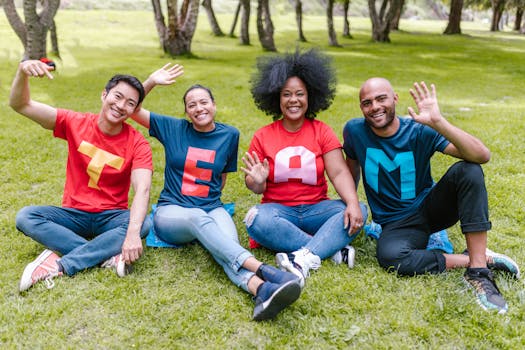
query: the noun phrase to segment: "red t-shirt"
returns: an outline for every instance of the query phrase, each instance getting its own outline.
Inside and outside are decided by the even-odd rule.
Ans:
[[[54,136],[68,141],[68,154],[64,192],[62,206],[90,212],[99,212],[114,209],[128,209],[128,196],[131,179],[131,171],[135,169],[153,169],[151,148],[144,136],[128,124],[124,123],[122,131],[118,135],[110,136],[100,131],[97,124],[99,115],[90,113],[82,113],[59,109],[54,130]]]
[[[295,132],[289,132],[282,126],[282,120],[278,120],[258,130],[254,135],[249,148],[250,153],[255,151],[261,160],[265,158],[268,160],[270,169],[266,188],[262,198],[262,203],[278,203],[290,206],[305,204],[314,204],[328,198],[323,155],[335,149],[342,148],[341,144],[332,129],[326,124],[317,120],[306,119],[301,128]]]

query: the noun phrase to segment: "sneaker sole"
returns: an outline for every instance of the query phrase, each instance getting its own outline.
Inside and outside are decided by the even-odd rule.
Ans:
[[[504,259],[510,261],[512,265],[516,268],[516,272],[514,274],[511,270],[506,272],[512,275],[517,279],[521,278],[520,277],[520,270],[518,265],[514,260],[507,256],[503,254],[497,253],[487,248],[486,250],[486,254],[494,258],[499,258]]]
[[[301,293],[301,288],[298,280],[293,280],[295,281],[290,281],[284,284],[278,289],[274,292],[270,298],[262,304],[258,305],[254,311],[253,320],[257,321],[261,321],[265,320],[272,319],[281,311],[285,308],[290,305],[298,299]]]
[[[46,249],[32,262],[27,265],[24,270],[19,284],[19,290],[20,292],[24,291],[28,289],[33,285],[32,278],[32,274],[37,266],[39,265],[49,257],[50,255],[54,253],[50,250]]]
[[[475,297],[477,303],[483,310],[491,312],[499,309],[500,310],[496,313],[499,314],[505,314],[508,310],[508,303],[506,309],[492,308],[490,308],[483,304],[483,303],[477,296],[475,287],[473,286],[463,277],[463,281],[470,290],[472,290]]]
[[[276,260],[276,264],[282,271],[286,271],[291,273],[298,277],[301,289],[304,288],[305,282],[305,278],[301,271],[292,265],[294,264],[290,262],[290,261],[287,254],[285,253],[277,253],[275,258]]]
[[[353,268],[355,264],[355,250],[352,246],[348,246],[350,247],[347,247],[347,263],[349,268]]]

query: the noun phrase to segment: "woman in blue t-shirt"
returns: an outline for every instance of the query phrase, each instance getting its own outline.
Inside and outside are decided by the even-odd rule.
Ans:
[[[215,121],[216,106],[211,90],[201,85],[193,85],[185,93],[183,99],[186,115],[189,120],[160,115],[142,109],[132,118],[149,129],[150,135],[158,139],[165,147],[165,184],[159,199],[153,222],[157,237],[170,244],[181,245],[197,240],[202,244],[222,267],[232,282],[255,296],[254,320],[263,320],[273,318],[283,309],[295,301],[300,295],[300,285],[295,275],[277,269],[261,262],[239,244],[235,224],[220,200],[222,189],[226,183],[227,172],[236,172],[239,135],[239,131],[234,127]],[[144,83],[145,91],[149,92],[155,85],[168,85],[173,83],[177,77],[183,74],[182,66],[168,64],[150,75]]]

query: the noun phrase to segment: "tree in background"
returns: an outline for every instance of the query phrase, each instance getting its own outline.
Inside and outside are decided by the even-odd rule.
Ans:
[[[298,40],[301,42],[307,42],[307,40],[304,35],[303,31],[302,20],[302,1],[300,0],[295,0],[295,8],[296,20],[298,31]]]
[[[405,4],[405,0],[400,0],[401,2],[400,6],[396,8],[393,19],[390,25],[390,30],[399,30],[399,23],[402,15],[404,11]]]
[[[342,46],[338,43],[336,33],[334,28],[333,15],[334,0],[328,0],[326,3],[327,26],[328,32],[329,41],[329,45],[335,47],[339,47]]]
[[[461,30],[460,26],[463,6],[464,5],[463,0],[452,0],[450,7],[449,20],[446,28],[443,34],[451,35],[456,34],[461,34]]]
[[[501,28],[501,22],[503,13],[505,9],[506,4],[506,0],[491,0],[492,9],[493,13],[491,23],[490,31],[499,31]]]
[[[191,44],[196,27],[199,8],[199,0],[184,0],[180,8],[180,14],[177,13],[178,7],[177,0],[167,0],[167,25],[165,22],[165,18],[160,4],[160,0],[152,0],[155,22],[161,46],[166,54],[175,56],[191,54]]]
[[[212,5],[212,0],[203,0],[201,4],[205,10],[207,15],[212,32],[215,36],[224,36],[224,34],[221,29],[216,18]]]
[[[274,30],[273,24],[271,18],[269,6],[269,0],[258,0],[257,15],[257,21],[256,21],[259,40],[264,50],[269,51],[277,51],[275,45],[273,36]]]
[[[350,3],[350,0],[342,0],[343,6],[343,32],[342,36],[346,38],[353,38],[353,37],[350,32],[350,23],[348,19],[348,15]]]
[[[377,7],[376,0],[368,0],[368,4],[369,12],[372,24],[372,40],[378,42],[390,42],[389,34],[391,29],[391,24],[393,20],[398,9],[402,7],[402,0],[382,0],[380,8],[378,13]]]
[[[41,10],[37,10],[38,0],[24,0],[23,3],[24,22],[18,14],[13,0],[3,0],[4,11],[10,25],[22,43],[24,50],[23,59],[39,59],[47,56],[47,34],[51,29],[51,37],[54,56],[59,56],[58,42],[54,20],[60,4],[60,0],[40,0]]]

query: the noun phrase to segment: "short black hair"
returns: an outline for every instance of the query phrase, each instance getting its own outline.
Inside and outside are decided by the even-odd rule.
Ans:
[[[279,55],[263,56],[257,58],[256,70],[251,79],[251,93],[255,103],[258,108],[276,120],[282,118],[282,112],[280,108],[280,93],[287,80],[291,77],[297,77],[302,80],[306,87],[308,95],[308,108],[305,115],[308,119],[313,119],[319,111],[327,109],[331,104],[335,96],[336,86],[336,77],[331,58],[317,49],[312,49],[302,52],[297,48],[294,53],[288,53]]]
[[[134,76],[128,75],[117,74],[112,77],[107,83],[105,87],[105,91],[108,92],[120,82],[125,82],[136,90],[139,94],[139,99],[137,102],[137,106],[141,104],[145,97],[145,93],[144,88],[141,82]]]
[[[194,84],[187,89],[183,96],[183,102],[185,107],[186,107],[186,103],[185,99],[188,93],[193,90],[198,89],[202,89],[206,91],[209,95],[213,103],[215,101],[214,97],[210,89],[202,85],[198,84]]]

